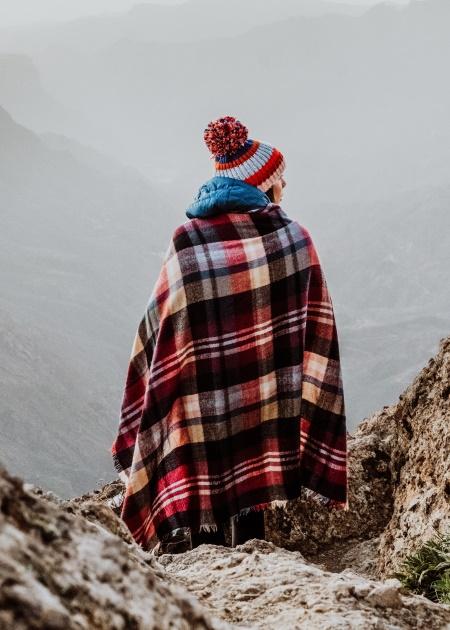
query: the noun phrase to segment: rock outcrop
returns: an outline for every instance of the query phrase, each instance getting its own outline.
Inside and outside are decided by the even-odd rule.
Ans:
[[[408,553],[417,548],[421,542],[432,537],[435,529],[442,532],[450,531],[450,337],[441,342],[439,352],[420,373],[400,398],[392,413],[383,413],[376,425],[376,431],[390,433],[391,462],[390,466],[393,482],[393,513],[382,534],[379,550],[378,574],[384,576]],[[361,429],[368,434],[375,423],[368,423]]]
[[[363,574],[384,577],[391,572],[408,552],[433,535],[433,529],[448,531],[450,523],[450,337],[441,339],[437,355],[431,358],[412,383],[400,396],[396,404],[387,406],[363,422],[349,442],[349,478],[350,510],[346,512],[330,512],[311,500],[297,500],[290,502],[286,508],[278,507],[267,512],[266,523],[269,534],[268,539],[280,546],[296,550],[334,570],[351,566]]]
[[[355,546],[378,537],[384,530],[393,510],[392,477],[390,466],[390,449],[388,437],[376,431],[366,433],[358,430],[354,438],[349,438],[349,511],[331,511],[309,498],[293,500],[284,507],[277,507],[266,512],[267,539],[282,547],[299,551],[312,560],[322,562],[331,570],[339,570],[350,565],[340,559]],[[375,560],[372,552],[371,559],[364,572],[372,575],[375,570]]]
[[[111,508],[91,500],[73,505],[25,489],[21,481],[0,469],[0,628],[19,630],[34,628],[45,630],[99,629],[104,630],[172,630],[246,628],[277,629],[281,627],[317,629],[332,628],[443,628],[450,623],[450,608],[432,603],[422,597],[408,595],[395,580],[382,583],[371,582],[347,570],[340,574],[325,571],[307,562],[300,553],[279,548],[272,543],[254,539],[233,549],[206,544],[181,554],[166,554],[156,558],[130,541]]]
[[[120,482],[112,482],[99,491],[65,502],[0,470],[0,629],[148,629],[303,628],[307,629],[346,628],[367,629],[450,628],[450,608],[407,593],[397,580],[388,577],[401,559],[437,530],[445,531],[450,525],[449,487],[450,453],[450,337],[440,341],[439,350],[397,401],[364,421],[350,440],[350,511],[331,512],[311,500],[298,500],[265,512],[269,541],[252,540],[235,548],[206,545],[181,553],[156,556],[138,547],[118,515],[123,488]]]
[[[0,469],[0,630],[23,630],[31,628],[45,630],[100,629],[105,630],[197,628],[207,630],[228,628],[227,624],[210,616],[192,595],[178,585],[176,580],[165,571],[152,555],[144,552],[132,542],[128,544],[110,531],[111,527],[119,532],[124,528],[110,508],[98,505],[91,511],[89,521],[77,508],[73,514],[70,506],[25,489],[20,479],[9,476],[4,469]],[[96,508],[100,517],[99,522],[92,516]],[[107,519],[108,529],[99,524]]]
[[[269,542],[254,539],[233,549],[206,544],[182,554],[163,554],[161,560],[168,572],[184,582],[185,586],[215,615],[220,616],[241,628],[261,629],[300,628],[307,630],[319,630],[340,628],[366,630],[374,629],[443,628],[450,622],[450,607],[436,605],[421,597],[408,595],[397,580],[388,580],[382,583],[368,580],[349,570],[337,574],[325,571],[305,560],[300,553],[282,549]]]

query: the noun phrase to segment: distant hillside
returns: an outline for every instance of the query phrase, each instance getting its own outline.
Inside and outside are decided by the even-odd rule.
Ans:
[[[60,23],[39,24],[29,27],[10,29],[0,28],[0,51],[18,51],[36,52],[50,46],[61,46],[86,53],[92,53],[102,48],[109,46],[119,39],[127,39],[143,41],[166,42],[194,41],[242,34],[256,25],[269,24],[281,19],[298,16],[318,16],[329,13],[356,15],[363,13],[368,7],[352,3],[338,3],[325,0],[266,0],[244,0],[228,0],[225,11],[221,0],[190,0],[178,5],[162,0],[160,3],[146,2],[137,2],[129,11],[123,12],[101,14]]]
[[[0,54],[0,105],[14,115],[14,119],[19,123],[37,132],[52,132],[64,133],[75,137],[90,138],[90,142],[101,142],[101,137],[108,133],[108,129],[99,121],[93,122],[89,114],[84,114],[70,104],[64,104],[48,92],[43,84],[41,76],[35,63],[29,56],[22,54]]]
[[[138,320],[145,306],[173,226],[167,218],[168,204],[139,176],[66,139],[40,137],[14,122],[4,109],[0,109],[0,205],[2,209],[0,239],[0,352],[3,358],[0,379],[1,410],[0,457],[13,470],[32,480],[43,483],[65,495],[75,494],[108,477],[112,468],[107,448],[116,428],[124,371]]]
[[[201,180],[210,163],[199,133],[210,119],[225,112],[236,114],[251,125],[251,134],[281,146],[287,156],[293,205],[376,199],[418,186],[447,184],[450,160],[450,89],[446,77],[446,61],[450,56],[450,3],[445,0],[425,0],[401,9],[387,4],[378,6],[357,17],[327,12],[318,17],[305,16],[295,2],[258,4],[259,10],[251,10],[256,0],[241,6],[238,21],[229,10],[217,20],[210,1],[195,0],[179,7],[140,4],[127,14],[94,17],[30,32],[22,43],[16,39],[10,42],[10,50],[31,50],[46,91],[66,108],[79,112],[83,119],[74,133],[68,124],[65,133],[93,145],[153,177],[176,183],[182,197],[191,192],[192,181]],[[38,98],[23,98],[20,90],[11,102],[10,111],[28,126],[40,108]],[[39,50],[26,46],[34,34],[41,45]],[[47,126],[45,130],[63,132],[64,128]],[[12,91],[0,83],[0,90]],[[179,28],[187,39],[180,38]]]
[[[192,181],[210,166],[199,132],[212,117],[231,112],[249,123],[253,135],[281,146],[287,157],[294,203],[337,200],[348,201],[376,198],[420,185],[447,183],[450,158],[450,87],[444,78],[450,54],[450,3],[440,0],[424,0],[401,10],[390,6],[377,7],[359,17],[330,14],[321,17],[287,16],[280,12],[270,24],[258,23],[259,12],[243,34],[230,27],[221,34],[208,29],[208,17],[202,14],[198,21],[206,36],[196,38],[183,19],[182,7],[172,8],[177,19],[159,42],[127,31],[129,16],[114,18],[121,26],[115,37],[100,44],[104,18],[84,24],[99,45],[90,52],[80,25],[76,36],[85,48],[81,54],[75,45],[50,44],[34,57],[46,86],[56,99],[78,110],[98,127],[97,146],[151,175],[157,172],[178,181],[185,195]],[[179,24],[189,33],[190,41],[169,41]],[[134,9],[146,25],[145,6]]]
[[[336,309],[344,357],[344,374],[351,422],[357,422],[384,403],[394,402],[402,388],[408,384],[428,354],[436,352],[438,339],[450,328],[450,293],[442,289],[447,285],[450,266],[450,232],[449,225],[450,185],[420,187],[383,198],[354,204],[332,203],[316,205],[298,216],[310,229],[316,240],[324,264]]]

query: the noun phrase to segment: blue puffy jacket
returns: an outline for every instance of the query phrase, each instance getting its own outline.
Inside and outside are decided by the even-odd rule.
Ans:
[[[189,205],[186,211],[186,215],[190,218],[201,218],[213,216],[225,212],[235,212],[239,210],[246,211],[267,206],[271,201],[269,197],[257,187],[240,180],[233,178],[218,176],[214,176],[201,186],[193,203]]]

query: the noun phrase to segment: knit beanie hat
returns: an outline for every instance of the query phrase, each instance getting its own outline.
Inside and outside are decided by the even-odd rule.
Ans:
[[[225,116],[211,122],[204,131],[204,140],[211,153],[211,159],[215,158],[215,166],[216,176],[228,177],[242,180],[266,193],[281,176],[286,166],[283,154],[278,149],[267,143],[254,139],[248,139],[248,128],[233,116]]]

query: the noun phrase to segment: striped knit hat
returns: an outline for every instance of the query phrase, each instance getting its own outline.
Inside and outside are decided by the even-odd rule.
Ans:
[[[248,128],[233,116],[225,116],[209,123],[208,127],[204,131],[204,140],[211,153],[211,159],[215,158],[215,165],[216,175],[238,179],[253,185],[265,193],[280,178],[286,167],[284,157],[281,152],[270,144],[254,139],[248,139]]]

